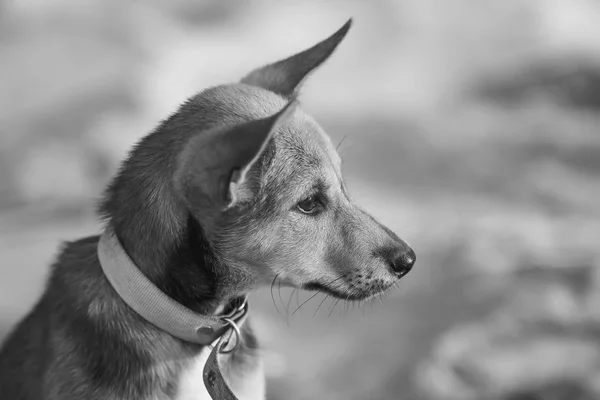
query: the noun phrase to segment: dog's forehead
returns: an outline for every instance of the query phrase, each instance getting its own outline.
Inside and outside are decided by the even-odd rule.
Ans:
[[[329,164],[336,168],[340,163],[340,159],[329,137],[311,116],[299,109],[295,114],[291,120],[278,131],[274,138],[278,149],[285,152],[296,160],[302,160],[311,161],[325,167]]]
[[[272,162],[273,171],[278,175],[275,181],[278,182],[278,192],[287,193],[286,198],[295,199],[300,195],[305,195],[317,187],[332,194],[340,191],[342,185],[341,160],[329,137],[310,116],[298,110],[290,121],[280,129],[274,137],[275,155]]]
[[[233,124],[268,117],[278,113],[289,101],[277,94],[261,88],[243,84],[230,84],[209,88],[195,97],[194,101],[210,111],[210,115],[215,121],[206,121],[210,124]],[[287,153],[294,160],[310,162],[331,163],[336,169],[341,161],[329,137],[311,116],[298,107],[292,118],[283,125],[276,133],[274,137],[278,150]]]

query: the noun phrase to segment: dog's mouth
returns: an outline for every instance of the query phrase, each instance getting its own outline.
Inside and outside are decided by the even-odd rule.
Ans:
[[[318,291],[339,299],[350,301],[366,300],[389,289],[394,284],[386,284],[388,285],[381,284],[370,286],[366,288],[357,288],[355,287],[347,291],[342,291],[338,289],[330,287],[318,282],[310,282],[303,285],[302,289],[310,291]]]

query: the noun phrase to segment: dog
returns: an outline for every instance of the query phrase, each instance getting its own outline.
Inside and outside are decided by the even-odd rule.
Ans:
[[[212,87],[194,96],[135,146],[106,190],[98,210],[106,227],[103,234],[66,243],[51,269],[47,285],[39,301],[9,335],[0,352],[0,400],[208,399],[213,398],[265,399],[265,383],[259,349],[247,312],[246,294],[277,279],[290,287],[320,291],[343,300],[363,300],[391,289],[414,266],[416,255],[406,242],[354,203],[342,178],[340,158],[333,143],[314,119],[299,108],[298,93],[303,81],[329,58],[351,27],[351,18],[341,29],[311,48],[252,71],[237,83]],[[234,395],[209,389],[224,382]],[[209,324],[189,330],[189,319]],[[210,362],[215,369],[205,373]]]

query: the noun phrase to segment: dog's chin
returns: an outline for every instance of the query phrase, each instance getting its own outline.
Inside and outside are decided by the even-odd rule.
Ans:
[[[312,291],[318,291],[339,299],[350,301],[360,301],[367,300],[372,297],[385,292],[388,288],[382,290],[374,291],[370,290],[355,291],[357,290],[347,292],[326,286],[318,282],[310,282],[302,286],[302,289]]]

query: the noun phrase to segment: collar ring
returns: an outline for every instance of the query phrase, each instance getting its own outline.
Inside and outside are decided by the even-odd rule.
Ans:
[[[240,329],[233,319],[224,317],[223,319],[230,327],[232,331],[235,335],[235,342],[232,348],[226,350],[226,346],[230,343],[230,341],[233,335],[230,333],[226,341],[225,339],[225,335],[222,336],[220,341],[218,345],[219,347],[219,352],[223,354],[227,354],[231,353],[235,351],[239,345],[241,340],[241,333]]]

